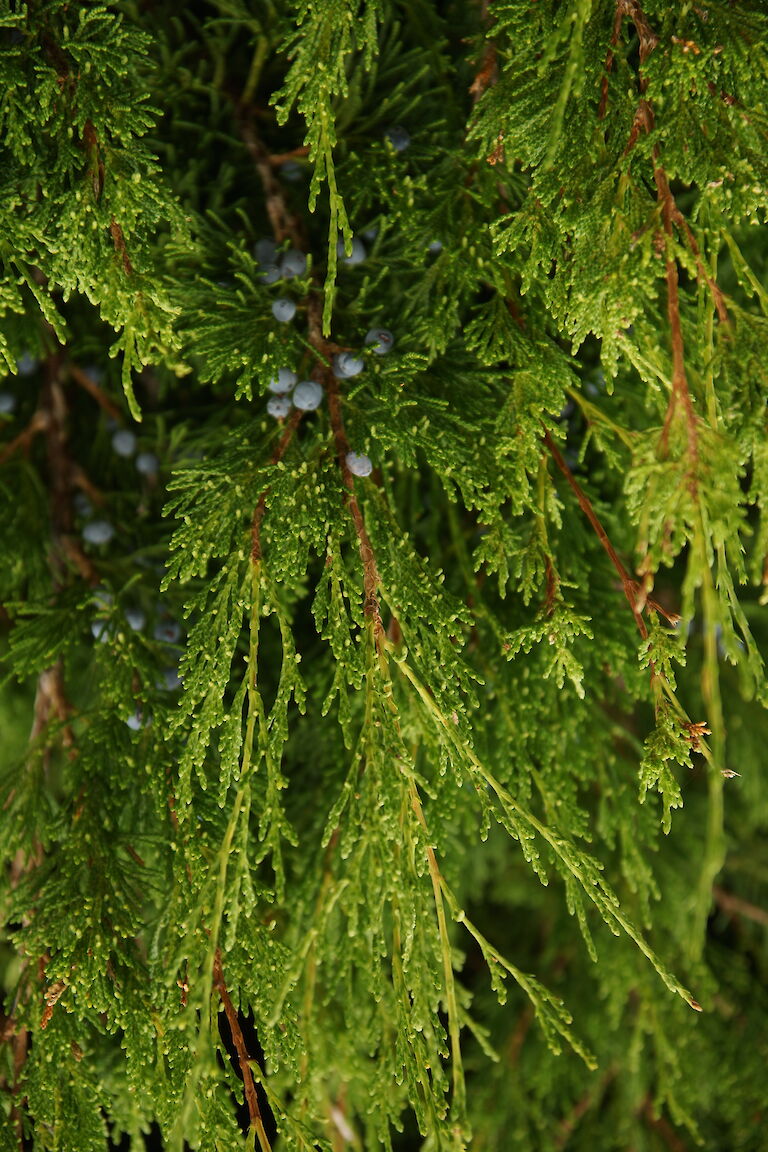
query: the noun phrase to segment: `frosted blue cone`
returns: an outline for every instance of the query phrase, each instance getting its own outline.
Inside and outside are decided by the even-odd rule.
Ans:
[[[103,519],[97,519],[86,524],[83,529],[83,537],[89,544],[99,545],[108,543],[113,537],[115,533],[115,529],[111,523]]]
[[[278,370],[278,374],[269,381],[268,386],[269,391],[276,394],[284,394],[290,391],[296,383],[298,378],[295,372],[286,368],[282,368]]]
[[[292,400],[287,396],[272,396],[267,403],[267,411],[269,415],[276,419],[283,419],[288,416],[292,407]]]
[[[265,265],[276,264],[277,246],[275,242],[268,238],[262,238],[255,243],[253,251],[255,258],[260,265]]]
[[[113,434],[111,442],[114,451],[118,455],[124,458],[130,458],[134,454],[137,444],[137,440],[135,434],[128,429],[120,429]]]
[[[15,410],[17,403],[16,397],[12,394],[8,392],[0,392],[0,414],[10,414]]]
[[[159,469],[159,462],[157,457],[154,453],[148,452],[141,452],[137,457],[135,463],[137,470],[143,475],[148,476],[152,476],[156,475]]]
[[[350,256],[345,254],[345,246],[343,241],[337,242],[337,255],[342,262],[347,265],[352,266],[360,264],[366,259],[367,253],[365,246],[360,239],[354,238],[352,243]]]
[[[366,477],[371,474],[373,466],[370,458],[366,455],[353,452],[349,452],[346,456],[346,461],[347,467],[352,474],[359,477]]]
[[[365,345],[371,345],[374,352],[379,355],[383,355],[389,352],[392,348],[394,344],[394,337],[390,330],[382,328],[373,328],[366,334],[365,341]]]
[[[125,610],[125,618],[130,628],[134,631],[142,631],[146,623],[146,617],[144,612],[138,608]]]
[[[280,262],[280,270],[281,274],[286,280],[297,276],[301,276],[306,272],[307,260],[306,255],[297,249],[289,249],[283,256]]]
[[[295,302],[286,298],[279,298],[272,303],[271,310],[274,317],[279,322],[286,323],[294,318],[297,308]]]
[[[396,152],[401,152],[407,149],[411,142],[410,136],[406,129],[400,125],[394,125],[385,131],[385,137],[390,143]]]
[[[365,366],[365,360],[348,352],[344,352],[336,355],[333,360],[333,367],[335,375],[339,378],[350,378],[356,376],[364,370]]]
[[[321,404],[323,396],[323,390],[320,384],[313,381],[304,381],[297,385],[293,395],[293,402],[296,408],[305,411],[309,411],[317,409]]]

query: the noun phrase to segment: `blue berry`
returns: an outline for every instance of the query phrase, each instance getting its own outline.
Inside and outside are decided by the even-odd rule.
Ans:
[[[93,384],[100,385],[103,380],[103,372],[97,365],[89,365],[83,369],[83,373]]]
[[[286,298],[279,298],[274,301],[271,307],[272,313],[277,321],[285,323],[293,319],[296,312],[296,305],[294,301]]]
[[[303,381],[297,385],[293,395],[293,402],[296,408],[305,411],[317,409],[322,402],[323,392],[321,385],[313,381]]]
[[[337,242],[337,254],[343,263],[352,266],[362,263],[365,259],[367,254],[365,246],[359,238],[353,238],[350,256],[345,255],[345,246],[343,241]]]
[[[179,673],[178,668],[172,667],[164,670],[163,675],[163,681],[166,689],[171,692],[175,691],[181,686],[182,682]]]
[[[393,346],[394,342],[393,334],[389,330],[381,328],[373,328],[367,333],[365,339],[365,344],[373,346],[373,351],[379,355],[383,355],[389,352]]]
[[[277,375],[268,382],[268,390],[276,394],[283,394],[288,392],[293,388],[296,383],[298,378],[295,372],[286,368],[280,368]]]
[[[401,152],[405,150],[409,147],[411,140],[410,135],[403,126],[395,125],[385,131],[385,137],[390,143],[396,152]]]
[[[350,378],[356,376],[365,369],[365,361],[349,352],[342,352],[333,357],[333,366],[335,375],[340,378]]]
[[[284,395],[270,397],[267,403],[267,411],[269,415],[276,419],[283,419],[288,416],[292,407],[292,402],[289,396]]]
[[[254,248],[254,256],[260,265],[276,264],[277,246],[274,241],[268,238],[262,238],[255,243]]]
[[[91,632],[94,638],[101,642],[106,642],[109,638],[110,629],[107,621],[100,619],[96,619],[91,622]]]
[[[114,536],[115,530],[112,524],[106,520],[101,519],[97,519],[86,524],[83,529],[83,537],[88,543],[96,545],[105,544],[109,542]]]
[[[346,454],[346,463],[347,467],[352,474],[359,477],[366,477],[371,474],[373,465],[368,455],[351,452]]]
[[[39,366],[39,361],[29,353],[25,353],[17,361],[17,374],[24,377],[29,376],[35,373]]]
[[[302,167],[296,161],[290,160],[284,163],[281,167],[281,176],[290,183],[298,183],[302,178],[304,173]]]
[[[434,240],[429,243],[427,250],[431,254],[437,254],[442,250],[443,246],[442,242],[439,240]]]
[[[145,614],[139,607],[125,610],[125,618],[131,630],[141,632],[145,626],[146,620]]]
[[[263,266],[261,271],[257,278],[260,283],[267,285],[275,283],[281,279],[281,272],[276,264],[267,264]]]
[[[93,506],[88,496],[83,492],[77,492],[73,499],[73,503],[75,510],[81,517],[86,518],[90,517],[93,512]]]
[[[157,456],[151,452],[141,452],[137,457],[135,463],[137,469],[142,475],[149,476],[153,476],[157,474],[159,467],[159,462]]]
[[[8,392],[0,392],[0,414],[10,414],[15,410],[17,402],[15,396]]]
[[[181,627],[172,617],[164,616],[157,623],[153,631],[153,635],[156,640],[163,643],[174,644],[178,642],[181,636]]]
[[[283,256],[280,263],[280,270],[282,275],[285,279],[289,279],[295,276],[301,276],[305,273],[307,264],[307,259],[304,253],[296,249],[289,249]]]
[[[112,439],[112,446],[115,452],[120,456],[125,458],[129,458],[135,453],[137,442],[135,434],[128,429],[120,429],[113,434]]]
[[[141,710],[137,709],[125,722],[131,731],[138,731],[143,727],[144,723],[143,716]]]
[[[362,235],[367,241],[372,242],[376,239],[379,230],[378,227],[374,225],[363,231]]]

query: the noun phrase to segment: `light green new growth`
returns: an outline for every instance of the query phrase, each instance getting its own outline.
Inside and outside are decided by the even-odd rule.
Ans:
[[[0,492],[3,497],[0,582],[0,841],[4,843],[0,1151],[265,1152],[555,1152],[759,1149],[765,1104],[768,857],[765,777],[768,542],[768,244],[768,15],[756,0],[501,0],[465,3],[325,0],[113,0],[0,2]],[[270,415],[286,369],[322,388],[320,406]],[[391,351],[363,341],[380,327],[395,335]],[[371,458],[371,475],[352,475],[348,454]],[[298,275],[281,262],[295,248],[308,258]],[[338,364],[344,353],[364,363],[351,377]]]

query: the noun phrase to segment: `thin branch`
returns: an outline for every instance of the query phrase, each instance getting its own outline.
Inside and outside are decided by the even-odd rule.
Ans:
[[[278,244],[289,238],[295,247],[301,248],[301,237],[298,223],[286,206],[282,189],[273,171],[269,155],[253,126],[252,108],[234,100],[234,115],[239,134],[254,163],[264,191],[266,209],[275,238]]]
[[[601,83],[601,95],[598,112],[598,120],[604,119],[607,111],[609,88],[608,76],[613,66],[615,50],[618,45],[624,14],[624,4],[620,1],[616,7],[609,50],[606,55]]]
[[[121,419],[121,412],[119,408],[104,392],[90,376],[75,364],[69,364],[69,372],[78,385],[88,392],[109,417],[116,420]]]
[[[322,335],[320,295],[316,294],[309,299],[307,311],[309,340],[317,352],[320,364],[317,373],[325,387],[328,403],[328,410],[336,448],[339,467],[346,490],[345,498],[354,523],[364,575],[364,615],[373,620],[376,644],[384,634],[377,594],[379,579],[375,557],[367,532],[355,489],[354,481],[346,462],[349,447],[341,411],[340,393],[337,378],[326,365],[336,345],[330,345]]]
[[[251,1130],[257,1134],[262,1152],[271,1152],[271,1146],[261,1116],[253,1074],[250,1065],[250,1060],[238,1018],[225,984],[222,967],[220,949],[217,947],[214,960],[214,984],[220,996],[228,1021],[233,1042],[235,1046],[244,1086],[250,1121]]]
[[[590,501],[576,481],[548,431],[544,431],[544,442],[572,489],[582,510],[588,519],[618,574],[621,580],[623,589],[641,635],[645,639],[648,635],[648,631],[637,604],[638,584],[630,575],[615,550]]]
[[[33,415],[27,426],[0,451],[0,466],[19,450],[27,451],[35,437],[39,433],[47,430],[49,421],[49,415],[44,409],[38,408]]]
[[[686,376],[683,338],[680,314],[677,263],[669,248],[672,238],[673,219],[676,207],[665,171],[658,162],[658,151],[654,148],[654,175],[668,246],[666,262],[667,309],[671,332],[673,361],[672,390],[663,427],[661,442],[662,449],[666,454],[671,424],[678,407],[682,407],[686,422],[691,465],[688,479],[694,499],[696,494],[695,466],[698,460],[698,434],[696,418]]]
[[[768,911],[729,892],[718,886],[714,886],[712,892],[715,902],[724,912],[743,917],[768,928]]]

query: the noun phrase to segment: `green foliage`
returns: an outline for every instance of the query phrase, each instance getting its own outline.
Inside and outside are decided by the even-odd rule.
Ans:
[[[766,684],[768,251],[766,247],[768,18],[757,2],[669,5],[653,0],[502,0],[493,4],[207,0],[197,4],[7,0],[0,8],[0,355],[7,375],[0,388],[0,725],[1,959],[0,1146],[46,1152],[229,1148],[323,1152],[702,1148],[759,1150],[766,1057]],[[320,406],[272,415],[281,368],[323,388]],[[380,326],[395,335],[391,351],[364,341]],[[299,275],[280,263],[293,247],[308,257]],[[287,298],[296,315],[281,323],[272,305]],[[344,352],[363,364],[351,377],[342,370]]]

